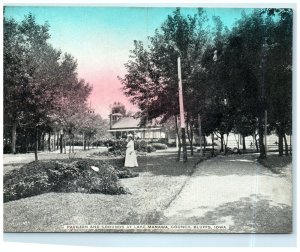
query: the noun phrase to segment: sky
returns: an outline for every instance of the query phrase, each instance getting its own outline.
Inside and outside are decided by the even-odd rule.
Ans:
[[[160,27],[169,14],[173,12],[176,8],[154,7],[116,7],[46,6],[8,6],[5,11],[5,17],[12,18],[19,22],[23,20],[25,15],[31,12],[36,18],[37,23],[42,24],[46,22],[50,25],[50,33],[51,37],[49,42],[55,48],[71,54],[77,59],[78,67],[78,76],[94,87],[89,100],[96,113],[100,114],[103,118],[107,119],[110,112],[110,105],[117,101],[123,103],[128,111],[137,111],[137,108],[130,103],[127,97],[121,92],[121,84],[117,76],[123,77],[126,73],[124,65],[129,59],[130,50],[133,49],[133,40],[142,40],[146,45],[148,36],[154,35],[155,29]],[[220,16],[225,26],[231,27],[237,19],[241,17],[242,10],[250,13],[251,9],[229,8],[206,8],[209,19],[211,20],[213,15]],[[196,8],[182,8],[182,14],[192,14],[196,13]]]

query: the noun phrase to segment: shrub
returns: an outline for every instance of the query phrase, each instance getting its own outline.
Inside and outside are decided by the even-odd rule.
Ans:
[[[109,151],[114,151],[119,150],[126,151],[126,147],[127,143],[126,140],[114,140],[111,144],[111,148],[110,146]]]
[[[11,145],[9,144],[4,143],[3,150],[3,152],[4,154],[11,153]]]
[[[13,170],[4,176],[4,202],[37,195],[53,191],[56,192],[78,192],[93,193],[116,194],[124,194],[128,192],[119,184],[119,178],[126,178],[138,176],[127,169],[123,168],[124,163],[122,160],[114,161],[107,161],[87,159],[78,159],[80,160],[48,161],[38,161],[27,164],[18,170]],[[90,166],[95,166],[99,168],[99,171],[94,171]]]
[[[4,202],[11,200],[14,200],[31,196],[37,195],[43,193],[50,192],[54,186],[52,182],[49,180],[47,170],[44,165],[44,163],[38,162],[34,162],[27,164],[18,170],[14,170],[8,173],[4,177]],[[49,169],[56,169],[56,163],[49,163]]]
[[[157,150],[163,150],[168,148],[166,144],[158,143],[153,143],[151,144],[152,146],[153,147]]]
[[[166,138],[161,138],[157,139],[153,139],[148,143],[158,143],[167,144],[168,143],[168,139]]]
[[[109,149],[108,152],[105,152],[99,153],[101,157],[102,156],[117,157],[119,156],[124,157],[125,157],[126,153],[126,150],[119,150]]]
[[[212,143],[207,143],[207,146],[212,146]],[[219,145],[215,142],[214,141],[214,146],[218,146]]]
[[[172,143],[168,143],[167,146],[170,147],[176,147],[176,142],[170,142]]]
[[[156,151],[156,147],[155,149],[152,145],[148,145],[147,147],[147,151],[148,153],[155,152]]]
[[[111,147],[108,150],[108,152],[103,152],[93,153],[93,155],[101,156],[114,157],[125,157],[126,153],[126,148],[127,142],[124,140],[115,140]],[[148,153],[156,151],[156,147],[155,149],[152,145],[147,144],[147,142],[143,140],[136,140],[134,143],[135,147],[135,151],[142,155],[142,153]]]
[[[148,145],[146,141],[142,140],[138,140],[136,141],[135,142],[135,150],[141,152],[147,152],[147,145]]]

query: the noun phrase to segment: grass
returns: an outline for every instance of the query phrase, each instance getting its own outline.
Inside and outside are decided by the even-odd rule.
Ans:
[[[59,193],[53,192],[5,203],[4,208],[4,232],[66,232],[62,225],[90,225],[113,224],[125,225],[136,224],[166,224],[162,213],[169,205],[187,183],[189,176],[193,173],[195,165],[199,160],[198,152],[193,159],[189,157],[188,163],[176,162],[176,153],[159,152],[138,158],[139,167],[130,170],[138,173],[139,177],[124,179],[120,181],[123,187],[129,190],[131,194],[114,195],[75,193]],[[271,233],[275,230],[279,233],[291,232],[291,207],[281,204],[275,204],[267,198],[255,196],[256,208],[256,218],[253,222],[253,198],[249,197],[221,204],[201,217],[190,218],[182,216],[177,220],[175,224],[218,224],[229,221],[233,223],[228,231],[233,233],[242,231],[244,232]],[[213,170],[205,164],[209,171],[208,175],[225,176],[235,174],[234,170],[225,170],[221,173],[222,169],[217,167]],[[107,159],[114,166],[121,167],[124,161],[120,159]],[[200,172],[200,176],[206,175],[202,169],[197,169],[196,174]],[[248,163],[238,163],[238,170]],[[245,169],[240,175],[250,176]],[[218,166],[218,162],[211,162],[211,166]],[[240,160],[240,155],[235,157]],[[229,160],[234,159],[232,155]]]
[[[285,168],[292,162],[292,156],[284,156],[272,155],[268,155],[266,159],[259,159],[258,161],[264,166],[269,169],[274,173],[276,174],[280,174],[285,172]]]
[[[198,159],[197,156],[189,159],[188,163],[176,162],[176,153],[165,153],[161,155],[153,155],[138,157],[139,167],[131,170],[139,173],[139,177],[124,179],[120,181],[123,187],[129,190],[132,194],[116,195],[93,194],[77,193],[59,193],[51,192],[36,196],[4,203],[4,232],[65,232],[62,225],[105,224],[154,224],[158,223],[161,217],[160,213],[174,198],[179,193],[188,177],[192,172]]]

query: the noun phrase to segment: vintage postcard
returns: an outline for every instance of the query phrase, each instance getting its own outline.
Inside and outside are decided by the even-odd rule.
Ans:
[[[293,152],[292,113],[293,65],[293,9],[285,7],[244,8],[168,6],[115,6],[5,5],[3,20],[3,75],[4,79],[3,170],[4,232],[131,232],[182,233],[292,233],[292,158]]]

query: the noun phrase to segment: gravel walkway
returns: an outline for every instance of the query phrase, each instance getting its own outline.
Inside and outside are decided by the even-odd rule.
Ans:
[[[164,212],[165,217],[163,223],[171,225],[222,225],[229,227],[221,232],[227,232],[282,233],[291,232],[292,228],[292,214],[291,209],[292,193],[291,176],[274,174],[266,168],[256,162],[256,156],[252,155],[233,155],[231,156],[219,156],[199,164],[192,176],[187,181],[185,186],[181,192],[171,204]],[[291,174],[291,164],[284,168]]]

